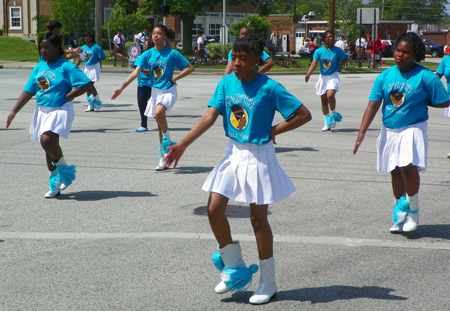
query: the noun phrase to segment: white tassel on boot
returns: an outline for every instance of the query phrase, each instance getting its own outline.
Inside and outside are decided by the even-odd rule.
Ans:
[[[418,226],[419,220],[419,212],[418,193],[416,193],[416,194],[412,196],[406,195],[406,198],[409,204],[409,210],[404,224],[403,225],[403,231],[406,232],[411,232],[416,230]]]
[[[259,286],[255,293],[251,296],[249,302],[252,304],[263,304],[269,302],[269,300],[275,297],[277,290],[277,286],[275,280],[275,262],[273,257],[266,260],[260,260],[260,281]]]
[[[226,246],[219,250],[220,256],[224,264],[224,268],[231,267],[235,268],[236,267],[247,267],[243,259],[240,245],[238,241],[236,241],[231,244],[226,245]],[[215,288],[215,292],[218,294],[222,294],[231,291],[222,280]]]

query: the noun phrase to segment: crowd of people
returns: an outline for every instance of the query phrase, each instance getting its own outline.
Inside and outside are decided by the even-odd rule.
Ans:
[[[115,100],[134,80],[138,79],[138,103],[141,116],[141,131],[147,130],[147,117],[154,118],[158,126],[159,138],[157,171],[169,168],[173,162],[176,167],[185,150],[221,117],[228,144],[225,156],[214,168],[201,189],[210,193],[208,203],[208,217],[211,229],[217,241],[218,251],[213,257],[213,263],[221,273],[221,279],[214,291],[219,294],[244,290],[258,269],[255,265],[247,267],[243,259],[241,245],[233,239],[225,212],[230,199],[248,204],[259,257],[260,280],[258,288],[248,301],[252,304],[265,304],[275,297],[277,291],[272,231],[267,217],[269,204],[288,198],[296,189],[277,161],[274,146],[277,136],[302,126],[311,120],[311,114],[304,104],[277,82],[264,75],[273,65],[273,61],[264,53],[265,42],[253,35],[250,27],[243,27],[230,52],[229,61],[224,76],[216,87],[205,113],[185,136],[177,143],[171,139],[166,116],[177,101],[177,82],[194,71],[193,65],[177,51],[165,45],[165,41],[174,37],[174,32],[163,25],[154,27],[149,40],[146,28],[136,40],[144,51],[135,62],[135,69],[112,95],[110,99]],[[396,65],[382,72],[374,83],[353,150],[355,155],[364,140],[366,132],[380,107],[383,115],[383,124],[377,142],[377,172],[390,172],[394,199],[392,233],[416,231],[419,222],[419,201],[420,171],[425,171],[427,166],[427,131],[428,107],[446,108],[445,113],[449,117],[449,95],[439,79],[443,76],[450,80],[450,56],[445,57],[436,74],[418,64],[426,55],[421,38],[412,32],[398,36],[394,57]],[[36,106],[30,128],[32,140],[40,143],[45,152],[47,168],[49,172],[49,189],[44,198],[53,198],[75,180],[76,167],[67,164],[59,143],[59,137],[68,138],[74,116],[73,99],[87,92],[88,98],[88,111],[100,109],[101,103],[94,85],[100,75],[100,63],[105,57],[90,32],[83,35],[84,45],[79,49],[76,44],[68,52],[63,50],[60,35],[49,31],[38,40],[41,60],[34,69],[17,102],[7,118],[6,127],[10,126],[16,115],[32,97],[36,95]],[[320,73],[315,90],[320,99],[325,122],[322,131],[330,131],[343,118],[336,108],[336,94],[339,90],[339,73],[349,60],[348,54],[335,41],[335,34],[328,30],[323,35],[323,47],[313,41],[314,49],[311,64],[305,78],[306,84],[317,65]],[[275,112],[281,113],[284,121],[273,125]],[[80,54],[76,64],[67,61],[75,52]],[[123,43],[118,31],[117,50],[118,54]],[[363,40],[356,45],[359,56],[362,52]],[[77,66],[81,61],[84,65],[83,72]],[[174,76],[175,68],[180,71]]]

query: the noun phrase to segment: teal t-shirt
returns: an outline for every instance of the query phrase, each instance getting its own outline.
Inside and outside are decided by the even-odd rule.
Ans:
[[[448,55],[443,58],[436,71],[439,74],[445,77],[447,82],[447,92],[450,98],[450,55]]]
[[[340,48],[332,45],[331,49],[326,49],[324,46],[316,50],[313,57],[313,60],[319,61],[320,65],[319,71],[321,75],[330,75],[336,73],[339,69],[339,63],[347,58],[346,53]]]
[[[416,64],[413,70],[406,73],[401,73],[396,66],[387,69],[380,74],[375,81],[369,99],[373,101],[383,101],[382,109],[383,119],[383,124],[388,128],[402,128],[414,124],[428,120],[428,103],[435,105],[441,104],[449,100],[448,95],[439,78],[428,69],[420,65]]]
[[[179,53],[179,52],[166,46],[163,50],[159,51],[154,48],[144,52],[140,56],[136,61],[134,65],[143,69],[150,69],[150,81],[152,86],[162,90],[168,89],[174,85],[171,80],[175,69],[182,70],[186,68],[190,64],[188,60]]]
[[[36,103],[43,106],[55,108],[62,106],[65,103],[70,101],[65,98],[66,94],[74,88],[79,88],[91,82],[91,81],[77,66],[61,57],[56,61],[49,64],[44,61],[40,61],[34,68],[26,85],[23,90],[29,93],[36,95]]]
[[[84,65],[89,66],[91,66],[97,64],[98,62],[106,57],[102,49],[96,44],[94,44],[89,47],[87,45],[83,45],[81,48],[86,56],[87,60],[83,61],[82,61]]]
[[[271,140],[270,135],[275,112],[278,111],[286,119],[303,104],[298,99],[286,91],[282,85],[261,74],[253,80],[249,82],[241,82],[234,73],[226,76],[221,80],[216,88],[215,92],[208,105],[209,106],[218,109],[223,117],[223,125],[226,136],[240,143],[250,143],[260,145],[266,144]]]

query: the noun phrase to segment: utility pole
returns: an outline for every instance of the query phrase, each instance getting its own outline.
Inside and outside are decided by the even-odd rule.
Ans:
[[[102,1],[100,0],[95,0],[95,37],[96,43],[100,46],[102,46]]]
[[[336,3],[335,0],[330,0],[330,9],[329,30],[333,31],[334,33],[335,19],[335,7]]]

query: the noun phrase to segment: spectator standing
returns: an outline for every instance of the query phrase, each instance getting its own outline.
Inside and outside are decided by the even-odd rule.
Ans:
[[[346,45],[345,40],[344,42],[345,37],[346,36],[342,34],[339,36],[339,40],[335,43],[335,46],[340,48],[344,51],[345,51]]]
[[[370,40],[367,46],[371,49],[371,58],[368,63],[368,68],[370,68],[372,64],[373,68],[382,66],[381,65],[381,48],[382,44],[378,34],[376,40]],[[374,61],[374,63],[371,62]]]
[[[316,38],[312,39],[310,39],[308,43],[309,43],[310,59],[309,66],[310,66],[313,60],[314,54],[318,46]]]
[[[205,48],[206,40],[206,36],[205,38],[203,30],[199,30],[199,33],[197,39],[197,48],[194,54],[194,58],[192,59],[191,64],[193,64],[196,62],[197,58],[197,56],[203,58],[204,60],[204,64],[207,65],[207,54]]]
[[[362,66],[362,64],[365,58],[365,51],[367,43],[367,42],[363,36],[363,34],[360,35],[362,36],[355,41],[355,46],[357,55],[358,63],[358,67],[361,68]]]
[[[118,30],[117,34],[115,35],[113,39],[114,47],[113,55],[114,57],[113,62],[113,66],[116,67],[116,59],[115,54],[118,53],[122,55],[126,54],[125,53],[125,39],[121,31],[122,30]],[[122,67],[125,67],[124,62],[124,61],[121,57],[120,61],[121,60]]]
[[[142,52],[144,47],[145,41],[149,39],[148,35],[148,31],[149,31],[148,27],[144,27],[143,31],[136,35],[135,38],[134,43],[139,45],[141,48],[141,50]]]

